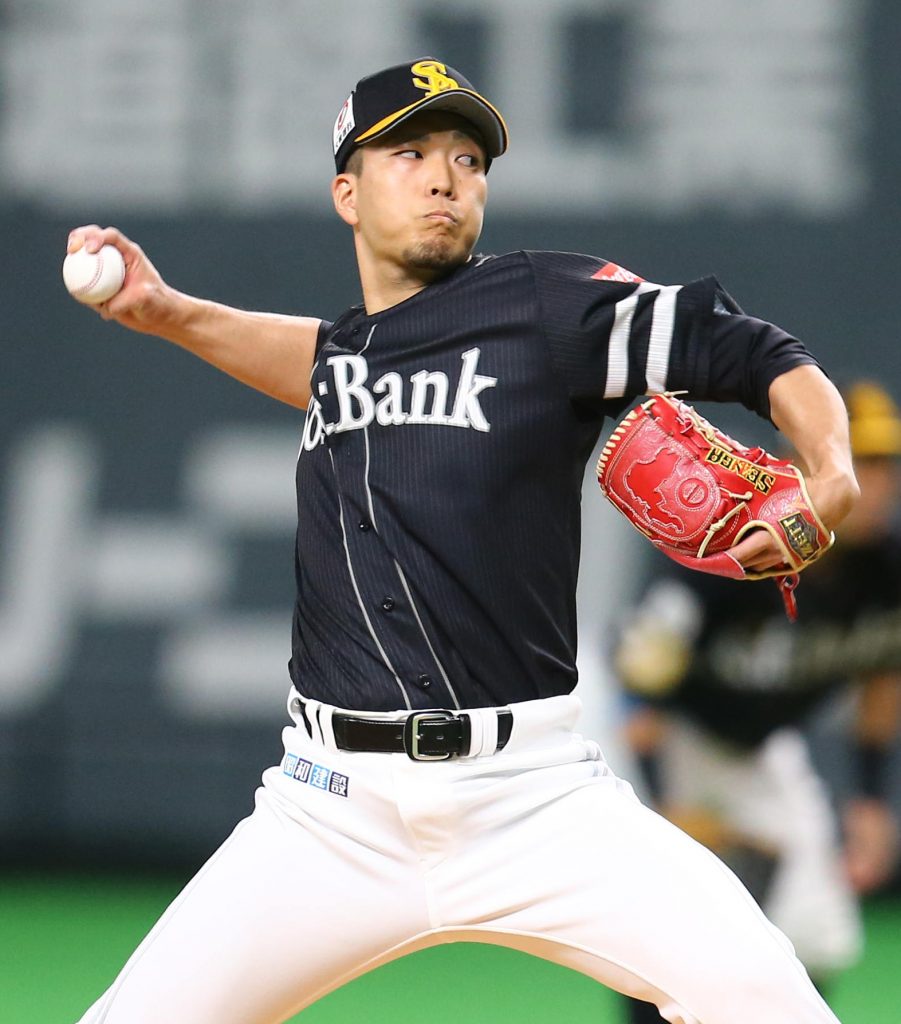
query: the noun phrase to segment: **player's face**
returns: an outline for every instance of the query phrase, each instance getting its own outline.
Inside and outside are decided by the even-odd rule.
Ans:
[[[443,112],[423,112],[382,138],[362,148],[362,172],[354,176],[354,216],[363,258],[395,265],[409,275],[428,281],[441,276],[468,259],[481,232],[487,194],[484,151],[464,119]]]

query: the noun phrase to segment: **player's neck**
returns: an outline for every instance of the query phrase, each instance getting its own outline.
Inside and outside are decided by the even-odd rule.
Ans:
[[[366,314],[372,315],[397,305],[417,294],[433,283],[445,277],[457,267],[452,266],[438,269],[413,266],[382,259],[376,259],[358,247],[357,258]]]
[[[373,315],[399,304],[417,294],[429,285],[432,281],[427,281],[407,279],[402,281],[375,281],[368,279],[361,273],[361,281],[365,310],[368,315]]]

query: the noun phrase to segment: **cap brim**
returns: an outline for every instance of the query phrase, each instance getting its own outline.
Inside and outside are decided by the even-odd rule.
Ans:
[[[483,97],[474,91],[463,89],[449,89],[418,101],[387,116],[353,140],[355,145],[361,145],[381,137],[423,109],[444,110],[455,113],[472,123],[476,127],[483,139],[490,159],[500,156],[507,149],[508,135],[506,125],[500,113]]]

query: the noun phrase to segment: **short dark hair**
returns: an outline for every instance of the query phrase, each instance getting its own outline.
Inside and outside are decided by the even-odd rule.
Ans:
[[[358,176],[362,173],[363,167],[363,162],[362,147],[358,147],[351,152],[347,159],[344,169],[344,173],[351,173]]]

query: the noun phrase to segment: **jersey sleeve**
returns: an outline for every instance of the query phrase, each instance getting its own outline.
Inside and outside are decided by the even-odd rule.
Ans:
[[[626,404],[641,395],[666,391],[686,391],[688,400],[736,401],[769,418],[768,386],[781,373],[803,363],[817,363],[801,342],[774,325],[746,315],[713,276],[686,284],[663,285],[647,281],[611,262],[590,255],[527,252],[532,267],[542,323],[556,372],[561,376],[573,400]]]
[[[330,333],[334,326],[332,321],[321,320],[319,326],[315,346],[315,354],[318,356]]]

